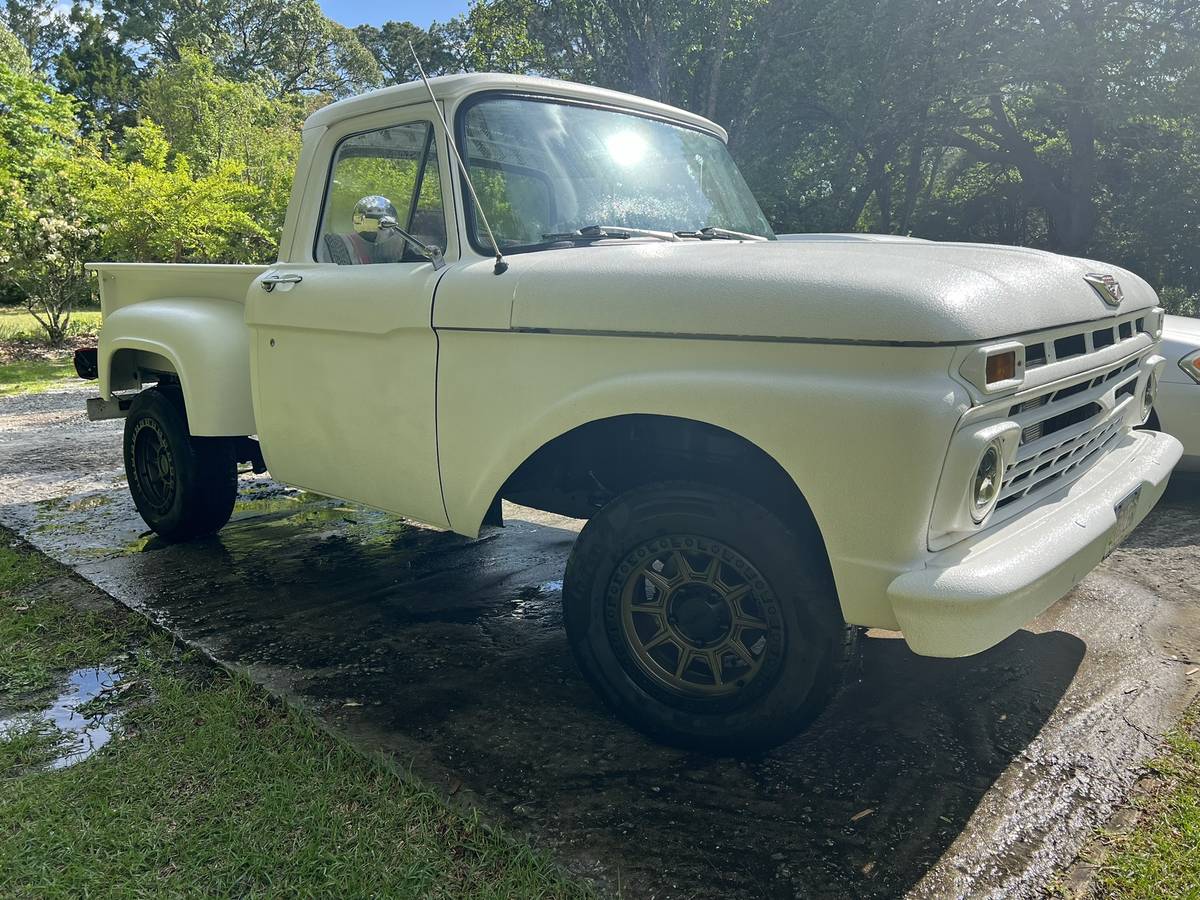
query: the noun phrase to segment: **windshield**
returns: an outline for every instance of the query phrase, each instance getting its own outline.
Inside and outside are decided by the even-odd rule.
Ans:
[[[680,232],[712,227],[772,238],[771,229],[722,141],[711,134],[653,119],[611,110],[528,98],[497,96],[470,105],[461,123],[464,154],[476,191],[501,248],[508,251],[545,246],[548,235],[563,234],[594,225]],[[477,215],[468,216],[471,241],[480,252],[490,252],[490,245]]]

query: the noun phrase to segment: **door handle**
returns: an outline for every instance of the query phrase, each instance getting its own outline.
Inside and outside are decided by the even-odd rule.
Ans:
[[[288,274],[282,274],[272,273],[264,276],[259,281],[260,285],[266,292],[270,293],[279,284],[296,284],[302,282],[303,278],[301,275],[292,273]]]

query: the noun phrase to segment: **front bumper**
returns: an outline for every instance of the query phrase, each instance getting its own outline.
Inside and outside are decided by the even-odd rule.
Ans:
[[[1169,435],[1150,431],[1127,433],[1122,442],[1069,487],[1035,507],[992,530],[929,556],[924,568],[906,572],[891,582],[887,593],[908,645],[919,655],[956,658],[980,652],[1009,636],[1071,590],[1156,505],[1183,450],[1179,441]],[[1140,493],[1119,524],[1115,506],[1140,487]]]

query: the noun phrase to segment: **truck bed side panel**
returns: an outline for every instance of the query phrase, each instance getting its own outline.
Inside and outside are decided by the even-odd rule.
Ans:
[[[177,374],[183,390],[190,430],[201,437],[255,434],[249,370],[249,332],[244,321],[244,297],[252,281],[266,266],[235,266],[102,264],[93,266],[100,276],[102,319],[98,358],[101,395],[109,399],[114,391],[139,389],[143,381],[154,379],[153,373],[165,371]]]

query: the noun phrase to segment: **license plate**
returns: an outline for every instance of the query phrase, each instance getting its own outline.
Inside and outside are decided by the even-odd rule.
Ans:
[[[1114,507],[1116,518],[1116,527],[1107,545],[1104,555],[1106,557],[1111,554],[1128,535],[1132,529],[1142,486],[1138,486],[1118,502]]]

